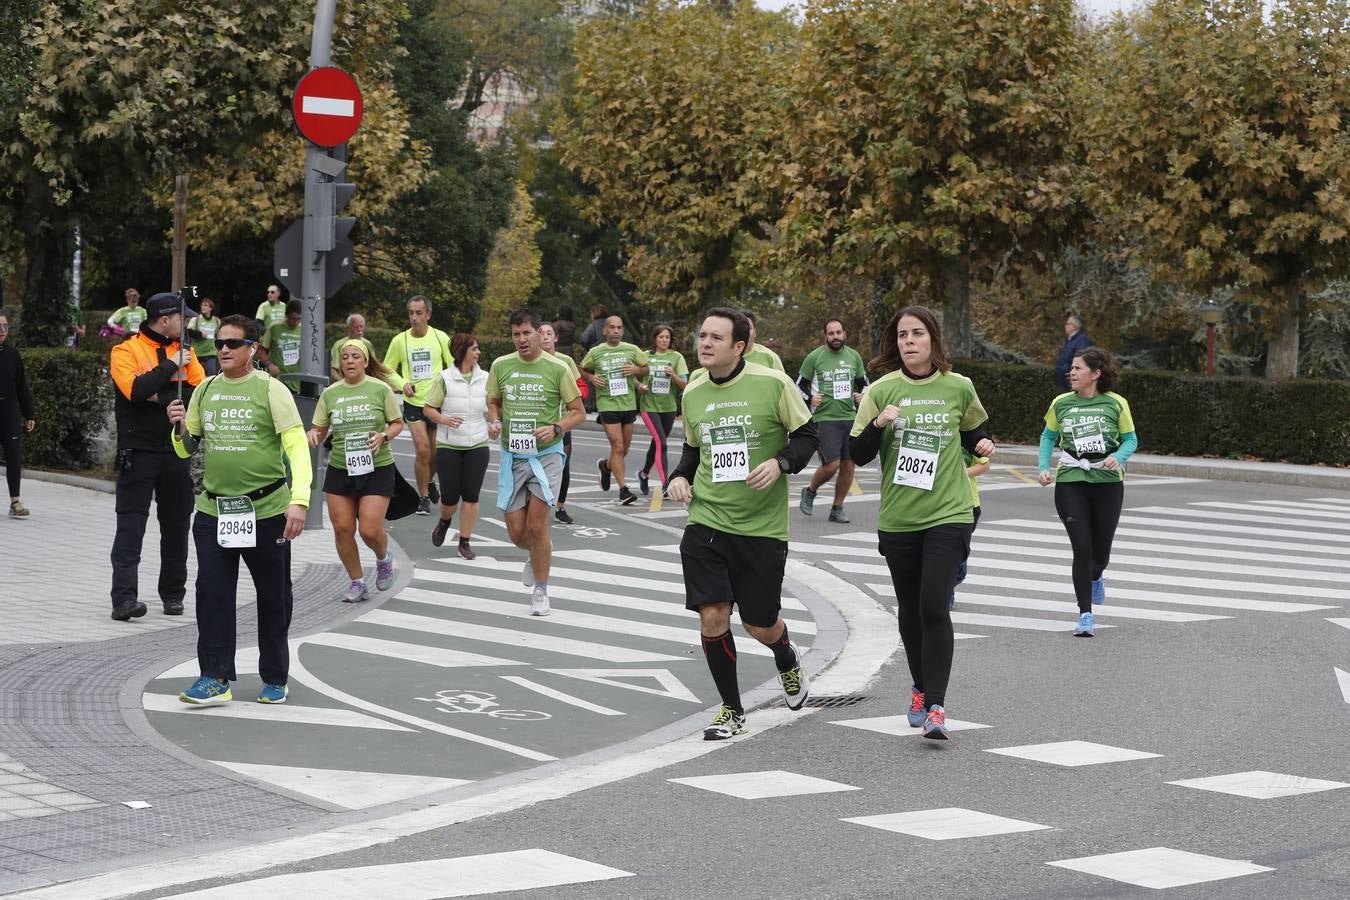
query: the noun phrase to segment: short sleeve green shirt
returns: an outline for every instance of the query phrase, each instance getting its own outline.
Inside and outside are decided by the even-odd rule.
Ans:
[[[284,323],[286,316],[286,303],[279,300],[275,302],[264,300],[258,307],[254,318],[262,322],[264,332],[274,324]]]
[[[189,329],[200,332],[201,338],[191,340],[193,352],[201,359],[217,357],[218,354],[214,344],[214,340],[221,321],[218,317],[205,318],[198,316],[189,322]]]
[[[510,434],[532,431],[542,426],[561,422],[562,408],[580,397],[579,389],[565,364],[543,352],[534,360],[526,361],[516,352],[493,360],[486,389],[488,401],[501,403],[503,420],[500,442],[503,450],[508,448]],[[559,436],[538,443],[538,450],[542,451],[560,442],[563,438]]]
[[[744,354],[744,359],[748,362],[753,362],[776,370],[784,373],[785,368],[778,354],[772,350],[760,344],[756,344],[751,350]]]
[[[745,476],[764,461],[774,459],[786,446],[789,434],[810,421],[810,415],[795,384],[784,373],[748,362],[740,373],[722,385],[706,377],[686,387],[683,403],[686,442],[700,450],[700,464],[695,476],[688,521],[728,533],[788,541],[788,477],[779,477],[768,490],[754,490],[745,483]]]
[[[428,390],[441,371],[454,365],[445,332],[429,327],[424,335],[416,338],[410,329],[395,335],[391,340],[383,359],[384,365],[392,371],[391,383],[396,391],[402,391],[408,381],[414,385],[414,394],[406,401],[413,406],[425,406]]]
[[[295,373],[300,371],[301,339],[302,327],[288,328],[284,321],[269,327],[262,341],[262,346],[267,349],[269,362],[277,366],[282,373]],[[286,386],[293,391],[298,391],[298,383],[286,382]]]
[[[636,377],[622,375],[622,368],[629,364],[641,366],[649,364],[646,352],[631,343],[620,342],[613,346],[603,342],[591,348],[582,361],[580,368],[590,371],[606,379],[606,387],[597,390],[596,403],[597,410],[601,412],[618,411],[637,411]]]
[[[111,317],[111,321],[129,333],[138,333],[141,325],[148,318],[145,308],[140,306],[132,307],[128,305],[116,310]]]
[[[302,424],[293,396],[282,383],[259,370],[250,370],[242,379],[230,379],[220,375],[209,378],[192,394],[185,422],[188,432],[203,439],[204,488],[206,492],[223,497],[241,496],[265,487],[287,476],[280,434]],[[290,503],[290,491],[283,486],[255,503],[255,514],[260,519],[284,514]],[[217,515],[216,502],[204,493],[197,497],[196,509],[209,515]]]
[[[1056,446],[1070,457],[1098,461],[1119,449],[1122,435],[1135,431],[1131,411],[1125,398],[1111,391],[1085,400],[1075,392],[1068,392],[1054,398],[1045,416],[1045,428],[1057,433]],[[1062,466],[1056,472],[1056,481],[1068,483],[1116,483],[1124,480],[1124,469],[1092,469],[1087,471],[1074,467]]]
[[[962,453],[959,431],[973,429],[988,419],[970,379],[955,373],[938,373],[922,380],[912,379],[903,372],[893,372],[874,382],[862,399],[851,433],[858,437],[887,405],[898,406],[900,414],[884,434],[880,450],[881,490],[878,530],[891,532],[914,532],[941,525],[973,522],[971,485]],[[906,460],[932,477],[931,489],[896,483],[903,473],[896,470],[901,448],[906,447]]]
[[[675,412],[677,408],[676,398],[678,390],[669,375],[673,374],[685,379],[688,374],[688,367],[682,355],[673,349],[661,352],[652,352],[648,354],[651,370],[643,383],[647,390],[641,394],[640,409],[650,412]]]
[[[855,379],[865,378],[866,370],[861,356],[854,348],[845,346],[838,352],[833,351],[823,345],[814,349],[802,363],[800,378],[808,380],[812,383],[811,393],[821,395],[821,402],[812,415],[815,421],[851,421],[856,417],[857,406],[853,398]]]
[[[328,466],[345,470],[349,438],[356,445],[367,439],[371,432],[384,430],[388,424],[402,418],[400,406],[389,385],[380,380],[367,376],[355,384],[349,384],[344,380],[333,383],[324,390],[317,402],[312,421],[313,426],[331,428],[332,444]],[[386,441],[375,455],[373,461],[376,468],[394,464],[392,451]]]

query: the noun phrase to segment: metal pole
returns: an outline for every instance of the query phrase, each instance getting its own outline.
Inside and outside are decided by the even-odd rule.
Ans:
[[[175,186],[172,256],[171,291],[180,291],[186,282],[186,220],[188,197],[188,175],[176,175]]]
[[[1214,371],[1215,333],[1215,325],[1211,323],[1207,323],[1207,351],[1206,376],[1212,376]]]

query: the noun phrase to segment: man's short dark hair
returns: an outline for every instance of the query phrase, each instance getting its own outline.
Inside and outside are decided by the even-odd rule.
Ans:
[[[259,341],[259,333],[256,322],[253,318],[237,314],[222,317],[217,332],[227,326],[233,326],[241,329],[245,338],[252,341]]]
[[[303,305],[301,301],[297,299],[290,299],[286,305],[286,313],[288,316],[294,314],[303,314]]]
[[[749,322],[757,325],[757,318],[755,313],[749,309],[744,309],[740,311],[744,318],[748,320]]]
[[[725,307],[713,307],[705,311],[703,318],[716,317],[728,319],[732,324],[732,336],[733,342],[743,342],[748,345],[750,340],[750,321],[743,311]]]
[[[513,327],[520,325],[529,324],[537,330],[541,324],[541,320],[537,313],[531,309],[525,308],[515,310],[510,314],[509,321],[509,326]]]
[[[846,325],[842,319],[838,317],[830,317],[823,321],[822,331],[826,331],[831,323],[836,322],[840,324],[841,328],[847,331]]]

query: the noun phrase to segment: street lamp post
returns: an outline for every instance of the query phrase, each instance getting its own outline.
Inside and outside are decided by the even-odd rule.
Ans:
[[[1218,304],[1210,302],[1200,306],[1200,313],[1202,320],[1206,326],[1207,331],[1206,376],[1212,376],[1214,371],[1215,329],[1222,317],[1224,309]]]

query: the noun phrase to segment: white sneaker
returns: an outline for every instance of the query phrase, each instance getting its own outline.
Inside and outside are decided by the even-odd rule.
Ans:
[[[532,590],[530,615],[535,616],[547,616],[550,612],[550,608],[549,599],[546,590],[541,586],[537,586]]]
[[[522,584],[527,587],[532,587],[535,583],[535,579],[531,560],[527,558],[524,564],[522,572]]]
[[[802,663],[803,652],[793,643],[789,642],[797,658],[797,665],[789,671],[778,674],[783,691],[787,707],[792,710],[799,710],[805,703],[809,695],[809,678]]]

